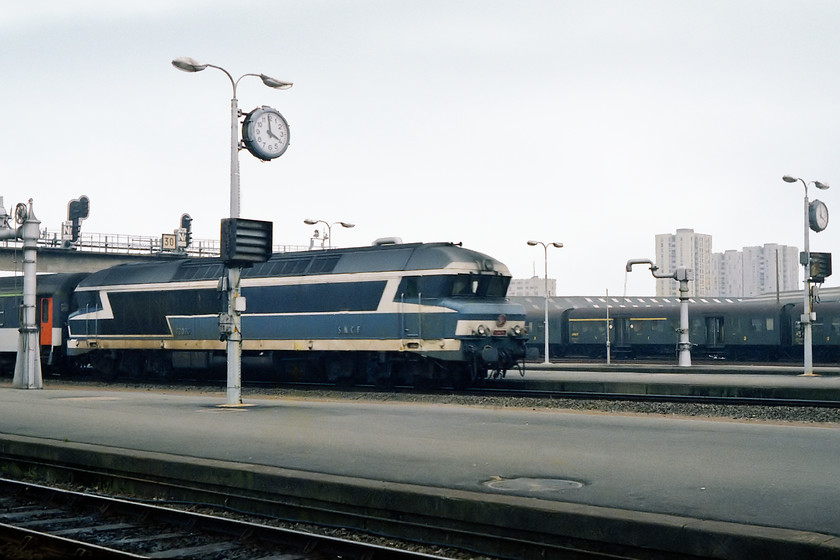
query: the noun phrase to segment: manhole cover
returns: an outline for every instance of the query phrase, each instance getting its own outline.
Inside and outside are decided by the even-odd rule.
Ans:
[[[495,490],[514,492],[547,492],[578,488],[584,487],[583,483],[572,480],[548,478],[533,478],[521,477],[512,479],[497,478],[483,483],[487,486]]]

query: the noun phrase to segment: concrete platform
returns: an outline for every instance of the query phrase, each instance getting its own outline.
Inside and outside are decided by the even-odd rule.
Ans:
[[[97,389],[68,389],[18,390],[0,382],[0,456],[58,457],[79,465],[211,483],[237,491],[271,492],[300,499],[329,499],[372,508],[392,508],[411,516],[451,520],[453,525],[469,520],[499,532],[537,530],[591,539],[610,538],[712,558],[797,557],[828,558],[840,555],[840,465],[836,459],[840,438],[838,426],[800,426],[581,413],[548,410],[397,403],[312,400],[244,396],[248,407],[223,409],[224,392],[209,394]]]
[[[817,400],[829,402],[840,402],[840,368],[819,368],[820,374],[812,376],[798,375],[801,369],[775,366],[705,366],[686,368],[663,365],[550,364],[530,364],[523,378],[515,372],[509,372],[506,378],[499,383],[500,387],[518,388],[522,386],[535,390],[543,390],[559,384],[562,390],[572,392],[614,394],[633,394],[671,396],[737,397],[747,399],[774,399]]]

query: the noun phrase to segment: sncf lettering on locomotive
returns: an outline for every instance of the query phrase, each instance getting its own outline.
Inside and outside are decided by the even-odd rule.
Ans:
[[[338,335],[355,335],[360,334],[361,330],[361,325],[338,325]]]

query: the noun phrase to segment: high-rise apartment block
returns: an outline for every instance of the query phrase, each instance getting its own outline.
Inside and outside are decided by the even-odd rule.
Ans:
[[[691,229],[678,229],[676,234],[660,234],[655,236],[655,262],[658,269],[657,274],[671,274],[681,267],[694,269],[694,281],[688,283],[690,297],[710,295],[716,290],[712,264],[712,235],[698,234]],[[679,296],[679,283],[671,278],[658,278],[656,282],[656,296]]]
[[[799,290],[799,273],[801,269],[798,248],[775,244],[766,244],[760,247],[744,247],[741,252],[732,250],[714,254],[720,284],[718,296],[751,297],[778,292]]]
[[[749,297],[781,291],[794,291],[798,289],[799,275],[799,253],[797,248],[774,244],[767,244],[761,247],[744,247],[742,251],[728,250],[722,253],[712,253],[712,235],[698,234],[691,229],[678,229],[676,234],[656,234],[655,262],[660,272],[671,273],[679,267],[693,268],[695,281],[689,283],[689,295],[693,297],[712,296],[735,297]],[[671,279],[656,279],[656,296],[678,296],[678,282]]]
[[[509,286],[507,296],[536,296],[545,297],[546,281],[544,277],[539,277],[535,276],[528,279],[512,279]],[[548,296],[556,296],[556,279],[548,278]]]

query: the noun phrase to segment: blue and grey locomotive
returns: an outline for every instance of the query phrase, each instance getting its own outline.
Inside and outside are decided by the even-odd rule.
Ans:
[[[242,316],[243,370],[269,372],[275,378],[310,378],[314,375],[331,382],[440,383],[464,386],[489,375],[501,374],[521,363],[525,353],[524,308],[505,299],[511,275],[502,263],[485,255],[450,243],[415,243],[277,254],[243,271],[240,287],[247,306]],[[98,370],[140,375],[150,372],[211,368],[225,364],[225,343],[220,336],[219,312],[226,308],[226,293],[218,283],[225,269],[221,260],[202,258],[169,262],[122,265],[97,272],[82,280],[76,288],[76,312],[69,317],[68,355]]]

